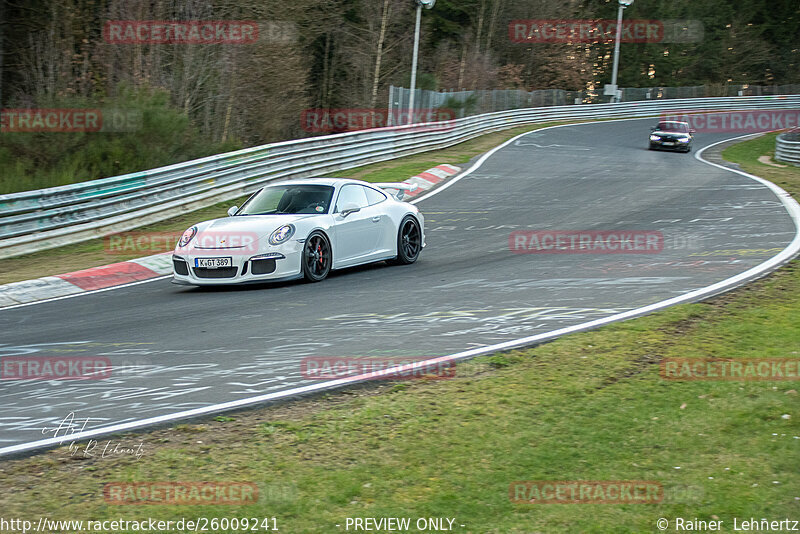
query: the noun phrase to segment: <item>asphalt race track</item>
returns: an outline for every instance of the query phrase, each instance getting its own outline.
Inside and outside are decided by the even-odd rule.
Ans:
[[[300,361],[308,356],[434,357],[517,339],[601,318],[675,297],[742,273],[779,253],[795,238],[795,224],[775,193],[753,179],[700,162],[693,154],[647,151],[647,134],[655,119],[578,124],[530,133],[495,152],[479,168],[419,204],[426,217],[428,246],[417,265],[398,267],[378,265],[336,273],[320,284],[291,283],[217,289],[186,288],[163,279],[108,291],[0,311],[0,356],[108,356],[114,366],[110,379],[87,381],[0,381],[0,449],[53,436],[46,432],[70,413],[85,431],[280,391],[315,382],[302,379]],[[649,254],[514,254],[509,247],[509,233],[519,230],[642,230],[663,232],[664,250]],[[696,134],[694,151],[733,135]]]

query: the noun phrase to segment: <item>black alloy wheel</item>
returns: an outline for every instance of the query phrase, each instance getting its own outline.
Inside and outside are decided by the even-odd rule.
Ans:
[[[422,236],[419,224],[413,216],[406,216],[401,223],[398,232],[398,241],[397,246],[398,250],[398,254],[393,263],[398,264],[410,264],[415,262],[418,258],[422,249]]]
[[[303,252],[303,273],[306,280],[310,282],[318,282],[326,278],[331,270],[332,260],[332,253],[330,243],[325,235],[321,232],[315,231],[310,234],[306,241]]]

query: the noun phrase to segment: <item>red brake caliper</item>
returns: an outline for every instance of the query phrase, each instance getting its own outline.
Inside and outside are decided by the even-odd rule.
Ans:
[[[319,262],[322,267],[323,264],[323,259],[322,254],[321,247],[318,243],[317,248],[317,252],[319,256]]]

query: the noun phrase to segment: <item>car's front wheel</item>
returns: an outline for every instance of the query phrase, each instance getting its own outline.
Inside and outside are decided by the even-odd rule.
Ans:
[[[399,227],[397,241],[398,256],[390,263],[401,265],[414,263],[418,258],[422,249],[422,235],[419,224],[413,216],[408,215],[402,221]]]
[[[330,271],[332,263],[332,252],[330,243],[325,235],[322,232],[316,231],[310,234],[306,240],[303,251],[303,273],[306,280],[310,282],[317,282],[326,278]]]

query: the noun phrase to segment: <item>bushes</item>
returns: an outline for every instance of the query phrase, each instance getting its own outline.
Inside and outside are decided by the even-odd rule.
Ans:
[[[137,120],[128,123],[130,131],[68,132],[0,132],[0,194],[58,186],[144,170],[241,148],[239,141],[214,142],[201,136],[185,114],[169,105],[168,95],[162,91],[122,91],[120,96],[99,102],[77,99],[67,99],[37,103],[37,108],[60,108],[120,110]]]

